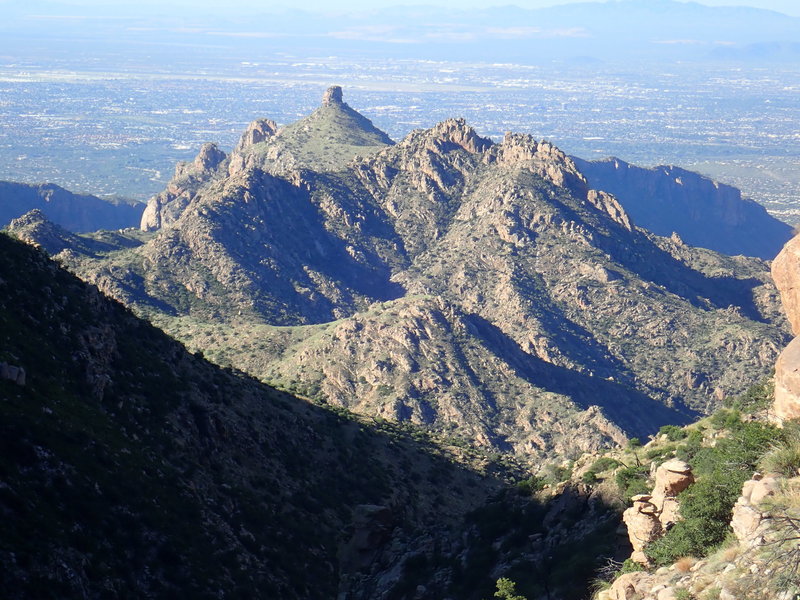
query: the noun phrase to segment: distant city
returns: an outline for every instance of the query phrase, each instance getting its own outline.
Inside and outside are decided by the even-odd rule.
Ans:
[[[284,125],[314,110],[328,84],[339,84],[345,87],[345,100],[397,141],[415,128],[429,127],[448,117],[464,117],[481,134],[500,140],[505,131],[525,132],[553,142],[566,152],[588,159],[615,156],[639,165],[676,164],[741,188],[743,195],[764,204],[772,214],[792,224],[800,222],[800,70],[793,62],[769,68],[695,63],[610,65],[606,63],[549,63],[543,66],[435,61],[277,55],[256,62],[213,60],[200,69],[178,63],[170,67],[135,63],[116,69],[96,64],[0,60],[0,178],[25,182],[53,182],[74,191],[144,200],[161,189],[170,178],[177,160],[191,160],[203,142],[214,141],[228,152],[250,120],[267,116]]]

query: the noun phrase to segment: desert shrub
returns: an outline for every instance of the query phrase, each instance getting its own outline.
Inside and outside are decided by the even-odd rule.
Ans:
[[[759,470],[764,472],[777,473],[787,477],[792,477],[797,475],[800,468],[800,444],[796,443],[782,443],[776,445],[763,455],[759,461]]]
[[[610,457],[601,457],[594,462],[581,478],[583,482],[590,485],[598,482],[599,480],[596,474],[607,471],[620,465],[621,463],[617,460]]]
[[[517,490],[521,495],[528,496],[535,492],[544,489],[545,482],[543,478],[533,475],[528,478],[520,481],[516,483]]]
[[[673,425],[663,425],[659,430],[659,435],[666,435],[670,441],[678,441],[683,439],[687,437],[687,432],[683,428]]]
[[[626,467],[618,470],[615,476],[615,481],[620,493],[624,498],[628,499],[635,495],[647,493],[650,491],[647,481],[649,470],[645,465]]]
[[[601,457],[594,462],[590,468],[590,470],[596,473],[600,473],[606,471],[610,469],[615,468],[621,464],[618,460],[610,457]]]
[[[762,456],[758,463],[759,471],[777,473],[787,477],[793,477],[800,474],[800,424],[793,424],[789,423],[781,433],[781,439],[771,445],[770,449]]]
[[[687,462],[691,462],[691,460],[702,447],[703,437],[703,432],[698,429],[693,429],[688,434],[684,442],[675,450],[676,457]]]
[[[746,392],[739,396],[727,398],[723,401],[723,405],[727,408],[738,410],[745,413],[752,413],[769,407],[772,403],[774,396],[774,383],[771,379],[767,379],[751,386]]]
[[[733,409],[724,409],[724,408],[717,411],[710,417],[709,422],[715,429],[728,429],[735,428],[737,424],[741,421],[741,415],[740,411]]]

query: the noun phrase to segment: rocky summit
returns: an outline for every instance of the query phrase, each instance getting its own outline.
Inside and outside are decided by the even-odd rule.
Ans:
[[[704,413],[770,370],[789,333],[766,262],[758,258],[731,256],[686,244],[680,236],[659,237],[644,228],[609,190],[594,189],[577,163],[552,144],[510,132],[499,143],[483,137],[461,119],[449,119],[429,129],[414,131],[396,144],[345,103],[340,87],[327,90],[321,106],[306,118],[281,128],[267,118],[253,122],[229,156],[211,144],[203,147],[195,162],[179,165],[168,188],[149,202],[140,234],[100,254],[73,247],[57,255],[71,270],[158,324],[196,352],[314,400],[397,421],[408,421],[491,448],[530,456],[598,449]]]

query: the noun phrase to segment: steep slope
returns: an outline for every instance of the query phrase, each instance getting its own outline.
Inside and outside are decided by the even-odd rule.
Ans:
[[[462,120],[451,119],[387,147],[372,146],[368,156],[349,157],[331,169],[285,168],[279,155],[257,154],[259,163],[218,168],[172,221],[141,246],[95,258],[70,252],[59,255],[69,267],[122,301],[144,312],[194,349],[263,378],[311,392],[324,400],[372,414],[412,420],[442,431],[460,430],[479,443],[523,453],[545,454],[568,446],[568,423],[581,423],[582,445],[592,449],[619,439],[621,432],[645,436],[666,422],[680,422],[743,390],[754,374],[767,373],[786,338],[786,326],[765,262],[754,258],[730,257],[655,236],[637,227],[613,195],[591,189],[574,162],[551,144],[511,133],[498,145],[480,136]],[[243,136],[242,148],[273,147],[282,134],[265,121],[258,121]],[[344,111],[340,100],[330,101],[319,110]],[[310,134],[305,142],[314,147],[328,139]]]
[[[545,583],[569,600],[581,597],[594,564],[613,544],[591,541],[599,528],[611,533],[618,509],[604,496],[580,485],[559,485],[532,497],[530,487],[507,487],[507,477],[530,474],[470,449],[446,444],[415,429],[323,409],[263,385],[239,373],[215,367],[71,275],[31,247],[0,234],[0,528],[0,588],[7,599],[118,596],[143,597],[231,597],[389,599],[483,598],[490,594],[496,578],[512,568],[543,571],[554,556],[574,556],[577,548],[587,549],[581,570],[549,574]]]
[[[104,229],[119,229],[137,226],[144,208],[142,204],[117,201],[108,201],[89,195],[72,193],[54,184],[33,185],[4,181],[0,181],[0,227],[6,226],[12,219],[17,218],[33,209],[40,209],[49,220],[72,232],[88,232]]]
[[[763,207],[754,201],[743,199],[739,190],[695,173],[673,166],[659,166],[647,169],[635,166],[616,158],[593,161],[587,161],[575,158],[575,162],[591,186],[614,194],[637,224],[659,235],[668,236],[675,232],[689,245],[707,248],[731,255],[757,256],[767,260],[773,259],[792,235],[792,227],[769,215]]]

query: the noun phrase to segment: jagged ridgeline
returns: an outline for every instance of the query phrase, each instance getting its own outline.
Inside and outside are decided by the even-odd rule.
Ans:
[[[270,120],[254,121],[230,155],[207,143],[193,163],[181,163],[166,190],[150,200],[142,221],[142,233],[118,240],[85,237],[87,249],[73,243],[57,256],[71,269],[211,359],[324,402],[399,421],[411,421],[491,447],[529,455],[579,452],[622,441],[626,433],[644,437],[664,424],[684,422],[769,372],[789,333],[764,260],[728,255],[684,244],[678,235],[664,239],[636,226],[615,196],[592,189],[574,161],[550,143],[510,132],[499,144],[480,136],[462,120],[454,119],[412,133],[396,144],[343,101],[341,89],[333,87],[313,114],[282,129]],[[16,234],[39,243],[30,218],[11,227]]]

